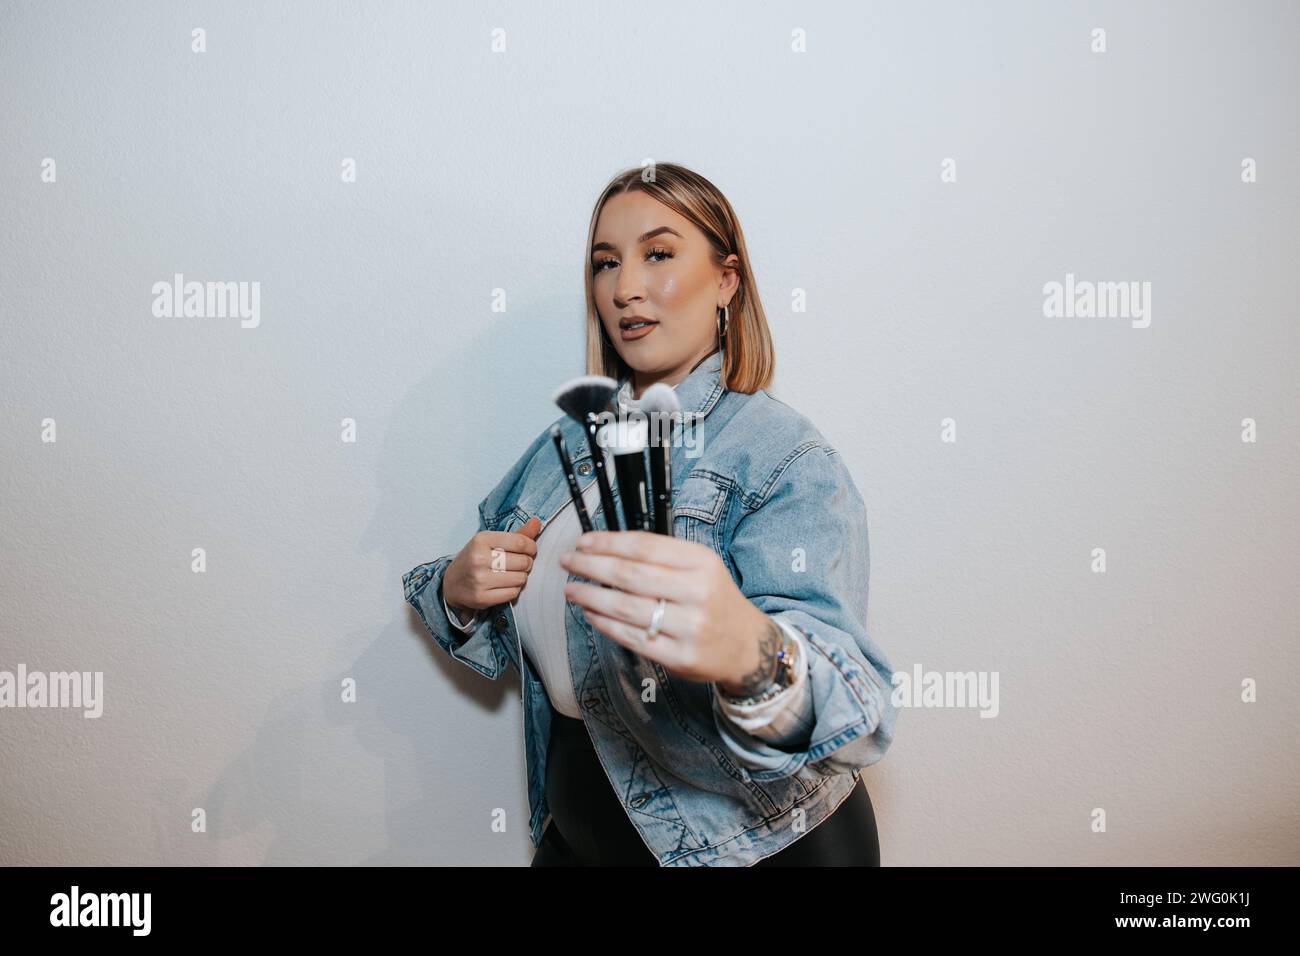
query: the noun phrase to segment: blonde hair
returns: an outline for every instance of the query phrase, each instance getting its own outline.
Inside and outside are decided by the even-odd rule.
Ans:
[[[691,221],[705,234],[713,248],[714,260],[719,266],[730,254],[736,254],[739,284],[729,303],[721,378],[728,389],[750,394],[771,384],[775,362],[774,348],[754,279],[740,224],[729,202],[711,182],[681,165],[670,163],[659,163],[645,169],[631,167],[615,176],[603,190],[593,210],[585,254],[584,277],[587,318],[586,374],[604,375],[619,381],[631,374],[631,369],[618,354],[603,327],[594,299],[590,253],[599,216],[610,196],[640,190]]]

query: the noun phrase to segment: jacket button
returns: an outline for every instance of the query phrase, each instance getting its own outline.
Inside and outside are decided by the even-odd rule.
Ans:
[[[508,627],[506,616],[502,615],[496,618],[495,623],[495,627],[498,633],[504,633]]]
[[[592,466],[590,462],[584,462],[577,466],[577,473],[582,476],[588,476],[592,471]]]

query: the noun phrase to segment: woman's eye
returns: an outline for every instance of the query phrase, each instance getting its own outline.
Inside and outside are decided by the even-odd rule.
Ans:
[[[673,258],[672,250],[657,248],[647,252],[647,257],[660,256],[667,258]],[[612,264],[617,265],[617,260],[609,259],[604,259],[593,264],[593,274],[603,271],[605,266]],[[653,261],[665,261],[662,259],[657,259]]]

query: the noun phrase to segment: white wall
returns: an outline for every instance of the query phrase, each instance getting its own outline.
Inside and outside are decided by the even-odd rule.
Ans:
[[[475,503],[555,412],[547,396],[581,368],[583,242],[593,200],[610,174],[648,158],[685,163],[717,182],[740,212],[779,352],[775,394],[810,416],[846,456],[871,511],[871,629],[896,668],[999,672],[999,716],[962,709],[906,710],[890,754],[867,773],[887,864],[1243,864],[1300,862],[1297,750],[1297,317],[1298,12],[1293,4],[656,4],[154,4],[10,3],[0,7],[0,464],[3,487],[0,669],[103,671],[103,717],[65,710],[0,709],[0,862],[12,864],[528,863],[518,680],[488,683],[434,649],[401,598],[403,571],[459,547],[475,529]],[[1082,280],[1151,282],[1151,323],[1043,316],[1043,285],[1070,273]],[[152,285],[174,275],[260,283],[260,320],[154,317]],[[1090,52],[1092,28],[1106,28],[1107,52]],[[1242,158],[1257,160],[1258,182],[1241,182]],[[356,158],[357,182],[341,183],[342,158]],[[508,833],[488,829],[495,807],[507,811]],[[939,181],[944,157],[957,160],[957,182]],[[341,419],[356,419],[357,442],[340,441]],[[346,677],[357,680],[358,702],[338,700]],[[206,809],[207,832],[190,832],[193,808]],[[206,29],[206,53],[191,52],[192,28]],[[1258,442],[1241,441],[1243,418],[1258,422]],[[1258,681],[1258,702],[1241,702],[1244,679]],[[507,290],[508,312],[490,311],[495,288]],[[1090,570],[1095,547],[1106,548],[1107,573]],[[191,572],[191,549],[202,547],[208,571]],[[1091,832],[1093,808],[1106,810],[1106,833]],[[807,52],[791,52],[793,30],[807,30]],[[43,419],[56,420],[57,442],[41,442]]]

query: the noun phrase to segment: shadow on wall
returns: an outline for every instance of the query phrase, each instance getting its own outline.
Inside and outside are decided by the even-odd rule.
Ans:
[[[169,777],[155,786],[156,805],[205,807],[210,844],[205,858],[195,859],[188,835],[154,824],[158,860],[217,864],[259,861],[264,865],[526,865],[530,860],[518,674],[488,682],[441,651],[402,595],[402,575],[417,564],[458,551],[477,529],[477,505],[536,435],[559,414],[549,397],[560,382],[584,373],[581,295],[574,301],[552,301],[478,319],[484,330],[467,346],[449,354],[440,350],[436,325],[416,344],[436,361],[417,387],[396,404],[377,459],[375,511],[358,547],[358,555],[384,555],[394,618],[380,633],[353,632],[338,639],[361,651],[348,669],[284,695],[270,705],[254,740],[205,792],[184,797],[191,782]],[[449,695],[465,695],[485,712],[511,711],[514,717],[479,729],[472,740],[457,727],[439,726]],[[355,677],[358,702],[340,707],[341,680]],[[496,806],[505,809],[509,833],[490,832],[490,811]],[[419,642],[425,653],[411,656],[409,642]]]

